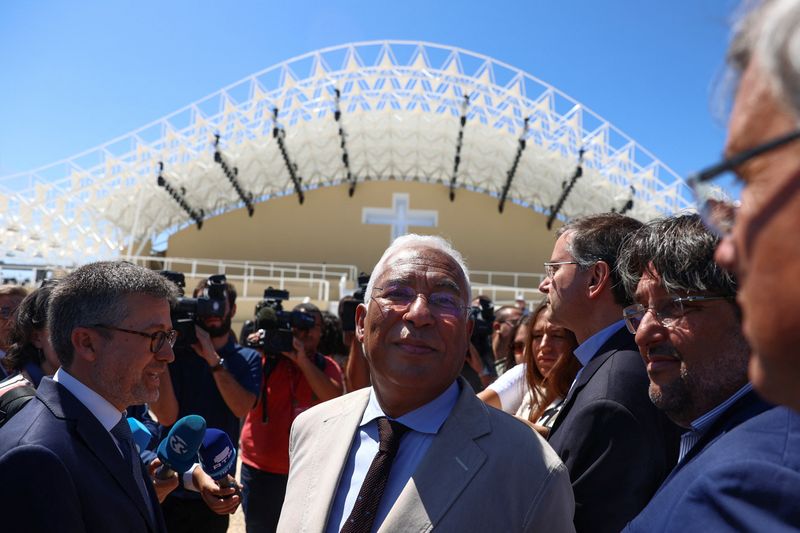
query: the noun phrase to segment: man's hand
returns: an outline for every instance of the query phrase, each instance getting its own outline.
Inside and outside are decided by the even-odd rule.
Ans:
[[[236,486],[223,488],[207,474],[203,471],[201,467],[197,465],[192,474],[193,481],[201,496],[204,501],[213,512],[220,515],[232,514],[237,510],[241,500],[240,493],[242,487],[234,480]]]
[[[216,366],[219,360],[219,356],[214,347],[209,334],[203,329],[196,325],[195,326],[196,334],[198,342],[191,346],[197,355],[204,359],[209,366],[212,367]]]
[[[155,473],[158,468],[162,464],[159,458],[155,458],[148,467],[148,471],[149,475],[152,480],[159,503],[162,503],[169,493],[178,487],[179,481],[178,475],[175,471],[168,479],[160,479],[156,478]]]

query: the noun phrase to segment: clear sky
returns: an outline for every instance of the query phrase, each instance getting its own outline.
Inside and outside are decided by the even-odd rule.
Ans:
[[[509,63],[552,85],[594,110],[682,175],[714,162],[720,155],[724,139],[724,121],[711,112],[711,91],[722,70],[734,0],[526,0],[517,2],[452,0],[354,1],[319,2],[291,1],[122,0],[22,1],[0,1],[0,176],[32,169],[84,151],[159,118],[248,75],[289,58],[324,47],[356,41],[380,39],[423,40],[460,47]]]

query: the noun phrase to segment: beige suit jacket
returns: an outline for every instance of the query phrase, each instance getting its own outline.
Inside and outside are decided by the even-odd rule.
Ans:
[[[488,407],[476,397],[470,386],[461,380],[461,390],[456,405],[380,527],[381,532],[415,531],[494,532],[538,531],[554,532],[573,532],[574,501],[568,472],[548,444],[526,425],[501,411]],[[319,405],[301,414],[293,424],[289,447],[290,459],[289,479],[278,532],[323,532],[351,445],[368,402],[369,389],[363,389]]]

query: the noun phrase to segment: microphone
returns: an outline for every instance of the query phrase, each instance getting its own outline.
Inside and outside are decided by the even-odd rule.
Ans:
[[[175,472],[182,474],[188,470],[194,463],[197,452],[201,445],[206,431],[206,422],[204,418],[198,415],[189,415],[182,418],[175,423],[164,440],[158,445],[157,454],[162,464],[156,471],[156,478],[161,479],[168,479]]]
[[[203,470],[223,488],[232,487],[238,488],[233,476],[236,466],[236,450],[228,434],[221,430],[214,428],[208,428],[205,433],[202,444],[199,450],[199,461]]]
[[[152,439],[152,435],[145,425],[137,419],[129,416],[127,419],[132,435],[135,444],[137,449],[137,453],[141,453],[142,450],[146,449]]]

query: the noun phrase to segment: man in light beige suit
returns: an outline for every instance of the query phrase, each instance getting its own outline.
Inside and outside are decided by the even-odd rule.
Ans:
[[[293,425],[290,443],[290,468],[287,492],[278,529],[285,532],[393,531],[573,531],[574,501],[567,471],[550,447],[530,428],[506,414],[484,405],[460,376],[473,324],[467,319],[470,294],[468,273],[460,254],[440,237],[408,235],[395,240],[376,265],[366,293],[366,300],[356,311],[356,335],[369,362],[372,386],[321,404],[300,415]]]

